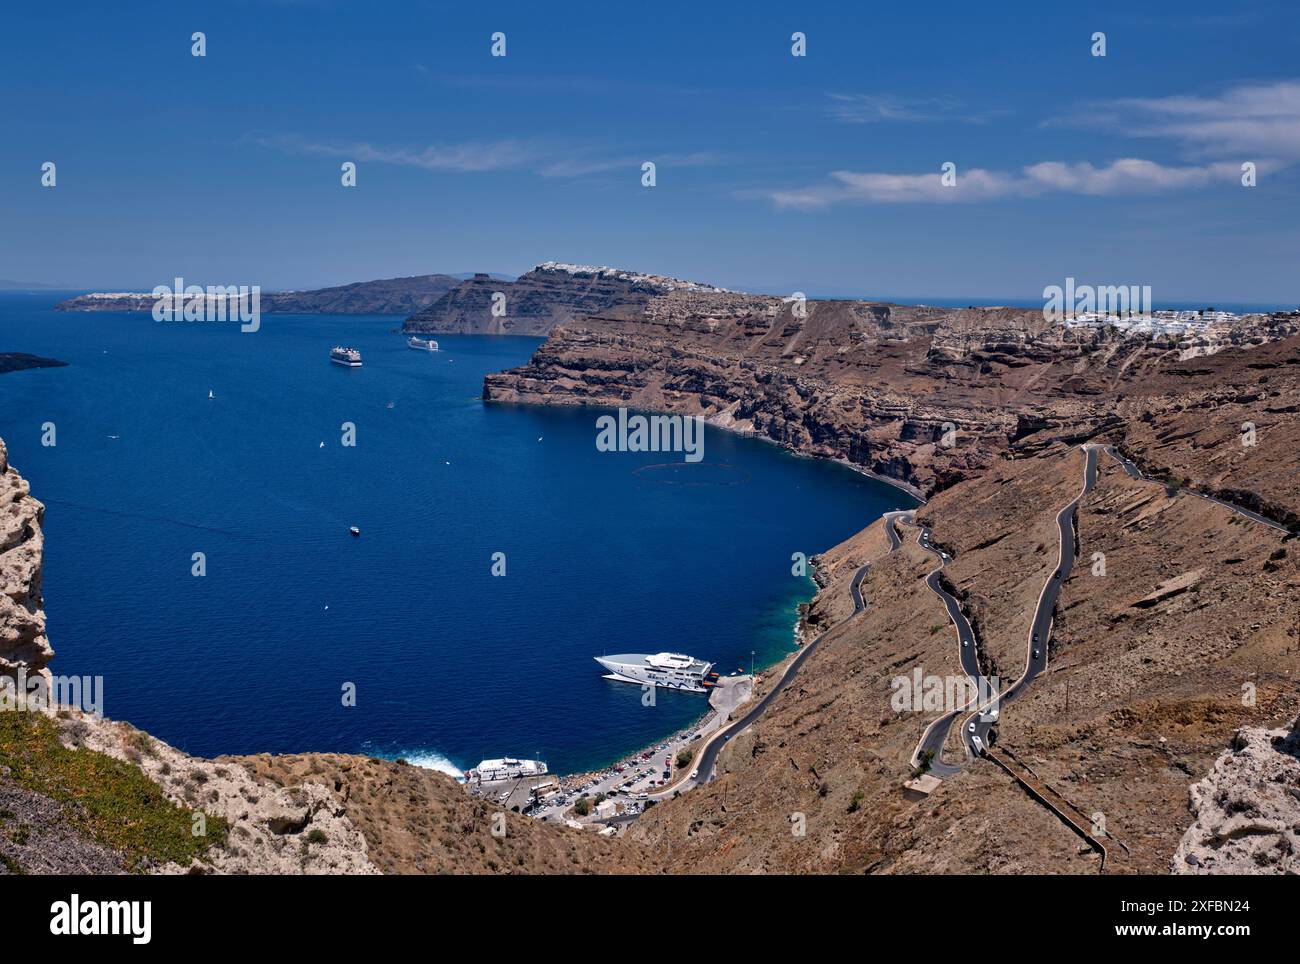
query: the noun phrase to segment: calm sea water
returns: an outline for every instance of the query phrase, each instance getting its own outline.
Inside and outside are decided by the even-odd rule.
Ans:
[[[458,770],[495,755],[539,755],[561,772],[600,766],[689,724],[705,710],[705,697],[659,691],[656,707],[642,707],[639,688],[604,680],[593,655],[672,648],[715,661],[721,671],[771,663],[792,649],[797,604],[811,597],[811,581],[791,576],[791,554],[827,549],[909,497],[839,466],[793,456],[763,442],[707,430],[704,463],[684,466],[677,455],[597,453],[595,412],[482,403],[482,375],[525,362],[538,339],[445,336],[436,355],[408,350],[393,317],[264,316],[261,331],[246,335],[230,324],[158,324],[146,314],[75,314],[50,311],[57,296],[0,295],[0,348],[60,358],[71,367],[0,375],[0,436],[46,509],[45,599],[57,673],[104,676],[106,711],[195,754],[306,751],[364,751]],[[338,342],[357,346],[366,362],[358,371],[329,364],[328,349]],[[340,445],[343,422],[356,423],[356,448]],[[492,553],[506,553],[507,576],[490,575]],[[41,446],[44,422],[56,424],[57,446]],[[207,576],[191,575],[194,552],[206,553]],[[356,684],[357,706],[342,706],[343,684]]]

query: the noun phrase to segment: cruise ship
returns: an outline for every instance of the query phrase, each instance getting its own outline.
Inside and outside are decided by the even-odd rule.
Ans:
[[[681,653],[662,652],[655,654],[625,654],[595,658],[610,673],[605,678],[617,681],[641,684],[650,684],[661,687],[696,692],[707,692],[715,683],[718,674],[711,672],[712,664]]]
[[[349,367],[361,367],[362,363],[361,354],[357,349],[348,347],[335,346],[330,353],[330,359],[333,363]]]
[[[465,774],[467,781],[492,782],[544,775],[549,772],[546,763],[538,760],[507,758],[482,760],[476,767]]]
[[[438,341],[431,339],[423,339],[416,336],[412,336],[407,340],[408,347],[415,350],[430,351],[439,351]]]

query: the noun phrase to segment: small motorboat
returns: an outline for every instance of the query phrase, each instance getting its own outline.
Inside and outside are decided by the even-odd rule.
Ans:
[[[349,531],[351,535],[355,537],[359,537],[361,533],[360,529],[356,525],[349,527]]]

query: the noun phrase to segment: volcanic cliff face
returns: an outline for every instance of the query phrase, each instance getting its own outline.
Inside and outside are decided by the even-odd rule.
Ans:
[[[362,282],[308,291],[264,292],[259,296],[262,312],[279,313],[365,314],[409,314],[427,307],[460,283],[460,279],[444,274],[427,275]],[[54,310],[71,311],[152,311],[156,298],[150,293],[88,293],[59,303]]]
[[[643,309],[652,297],[675,290],[719,291],[709,286],[670,278],[594,266],[572,265],[548,262],[534,268],[513,282],[503,282],[481,274],[453,289],[429,307],[407,319],[404,330],[425,333],[500,334],[527,336],[546,336],[558,325],[579,317],[626,312],[633,315]]]
[[[606,308],[585,300],[588,282],[541,269],[527,275],[532,318],[559,323],[527,365],[485,378],[484,398],[492,401],[634,407],[704,416],[718,426],[758,434],[801,452],[843,460],[929,493],[970,477],[1005,452],[1091,435],[1118,422],[1116,402],[1128,399],[1128,411],[1141,413],[1153,379],[1172,369],[1166,386],[1196,352],[1221,351],[1228,342],[1219,334],[1138,336],[1111,328],[1070,328],[1046,322],[1042,312],[1010,308],[951,309],[857,301],[804,302],[690,286],[631,294]],[[1235,338],[1247,345],[1271,343],[1297,330],[1294,315],[1241,318]],[[465,331],[483,324],[484,302],[467,298],[456,318]],[[1163,410],[1169,402],[1163,397],[1152,404]]]
[[[1293,526],[1300,508],[1300,455],[1291,441],[1300,434],[1300,344],[1293,315],[1247,316],[1230,332],[1154,333],[1048,325],[1040,313],[1001,308],[955,310],[849,301],[808,303],[733,293],[669,292],[653,296],[641,309],[591,313],[559,325],[527,365],[485,379],[484,397],[492,401],[633,407],[705,415],[718,425],[760,434],[802,452],[844,459],[935,495],[921,515],[953,557],[945,574],[978,630],[987,671],[1010,683],[1024,667],[1030,622],[1042,587],[1056,569],[1056,513],[1080,492],[1083,441],[1116,444],[1155,479],[1133,479],[1107,454],[1076,521],[1081,561],[1062,588],[1046,670],[993,731],[998,751],[1085,826],[1107,826],[1108,872],[1165,872],[1190,821],[1187,787],[1211,767],[1238,727],[1295,718],[1300,657],[1289,640],[1300,613],[1296,550],[1283,533],[1195,495],[1209,492]],[[630,834],[664,856],[669,872],[1098,872],[1099,861],[1066,824],[987,760],[972,761],[919,803],[903,792],[913,750],[935,713],[898,713],[891,706],[893,676],[910,673],[962,675],[956,643],[943,605],[924,582],[935,561],[911,539],[893,553],[878,521],[819,561],[826,585],[807,618],[813,634],[848,617],[848,581],[868,561],[867,613],[818,649],[757,724],[731,740],[719,758],[718,780],[650,810]],[[945,759],[962,760],[962,744],[950,736]]]
[[[28,485],[8,463],[7,449],[0,439],[0,674],[13,675],[21,668],[32,674],[42,672],[54,654],[46,634],[41,588],[43,537],[40,527],[45,506],[30,496]]]

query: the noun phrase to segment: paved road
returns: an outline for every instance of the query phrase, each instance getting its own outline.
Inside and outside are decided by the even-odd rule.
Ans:
[[[1171,485],[1174,490],[1214,503],[1257,523],[1264,525],[1284,533],[1289,533],[1287,527],[1273,520],[1247,509],[1192,489]],[[1136,480],[1158,482],[1160,480],[1150,479],[1130,460],[1120,454],[1114,446],[1104,446],[1106,453],[1116,460],[1130,477]]]
[[[706,744],[694,766],[700,776],[688,780],[655,797],[668,796],[714,779],[717,757],[732,737],[742,732],[758,719],[770,704],[784,689],[794,677],[801,666],[822,641],[843,631],[846,626],[865,611],[866,603],[861,594],[861,585],[870,567],[868,563],[856,571],[850,586],[854,609],[851,615],[831,629],[809,642],[794,659],[784,675],[768,693],[738,721],[720,732]],[[896,529],[896,521],[913,518],[915,510],[895,510],[884,514],[883,518],[890,543],[890,552],[895,550],[902,544]]]
[[[948,561],[947,554],[932,544],[929,529],[921,528],[918,534],[918,546],[938,556],[940,565],[927,576],[927,585],[944,603],[951,621],[957,632],[959,661],[964,671],[975,684],[977,693],[991,693],[994,687],[981,677],[978,661],[976,638],[972,628],[961,610],[958,600],[942,588],[940,576]],[[961,766],[942,762],[942,751],[953,721],[972,704],[957,708],[932,722],[923,733],[910,762],[913,767],[919,767],[924,754],[929,750],[930,758],[929,773],[941,778],[953,775],[961,770]]]
[[[1016,699],[1047,666],[1048,648],[1056,603],[1065,580],[1072,570],[1076,556],[1074,524],[1078,507],[1084,497],[1094,486],[1097,473],[1097,454],[1100,446],[1088,444],[1083,447],[1086,456],[1083,487],[1075,499],[1059,511],[1056,518],[1059,534],[1058,564],[1043,586],[1031,626],[1027,646],[1026,668],[1023,674],[1002,693],[992,707],[984,712],[975,714],[963,721],[963,735],[970,753],[977,756],[989,745],[989,732],[998,719],[1002,705]]]
[[[758,719],[771,703],[793,679],[803,663],[825,639],[838,634],[853,620],[865,610],[865,602],[862,597],[860,587],[863,579],[869,570],[870,565],[864,565],[856,571],[850,587],[854,605],[854,612],[850,617],[812,640],[797,654],[782,677],[765,696],[761,699],[738,721],[716,735],[705,747],[695,764],[695,769],[701,776],[674,789],[684,790],[698,783],[704,783],[714,779],[717,756],[733,736],[742,732]]]

